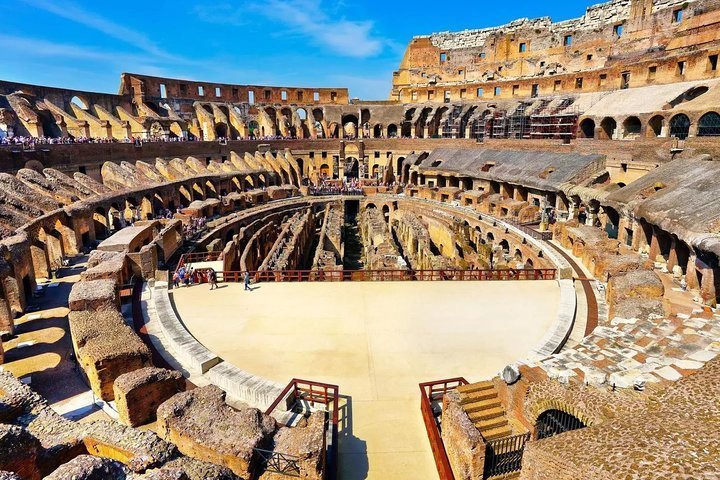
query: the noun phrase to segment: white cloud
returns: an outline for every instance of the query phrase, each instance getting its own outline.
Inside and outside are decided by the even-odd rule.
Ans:
[[[386,46],[391,45],[389,41],[381,37],[375,36],[373,31],[374,25],[372,21],[351,20],[341,17],[336,19],[334,15],[344,8],[342,1],[324,9],[321,0],[269,0],[259,3],[244,4],[241,8],[232,7],[228,4],[214,5],[199,5],[194,9],[202,21],[240,26],[249,24],[251,16],[261,16],[272,22],[268,27],[275,34],[296,37],[300,36],[308,38],[314,45],[343,56],[358,58],[367,58],[380,54]]]
[[[148,54],[168,60],[176,59],[173,55],[165,51],[143,34],[88,11],[69,1],[56,2],[49,0],[21,0],[27,4],[50,13],[101,32],[113,38],[135,47]]]

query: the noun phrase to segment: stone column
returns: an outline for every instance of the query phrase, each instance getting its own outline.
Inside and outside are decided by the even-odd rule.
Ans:
[[[688,260],[685,279],[686,279],[688,289],[700,289],[700,284],[697,273],[697,258],[695,254],[691,254]]]

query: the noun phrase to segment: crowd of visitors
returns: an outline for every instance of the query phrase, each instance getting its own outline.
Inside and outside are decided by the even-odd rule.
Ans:
[[[311,195],[362,195],[362,182],[357,179],[350,179],[350,181],[343,181],[342,183],[323,181],[317,186],[310,186],[309,191]]]
[[[207,226],[207,217],[192,217],[189,224],[184,225],[183,230],[184,236],[187,240],[195,237],[199,234],[206,230]]]
[[[39,145],[60,145],[83,144],[102,144],[117,143],[134,144],[139,145],[143,143],[178,142],[194,141],[191,139],[180,137],[125,137],[124,139],[87,137],[82,136],[78,137],[51,137],[43,136],[39,137],[21,136],[14,136],[0,138],[0,145],[21,146],[25,148],[32,148]]]

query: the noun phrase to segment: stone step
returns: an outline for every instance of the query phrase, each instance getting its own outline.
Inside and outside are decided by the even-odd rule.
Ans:
[[[480,410],[476,410],[472,412],[467,411],[469,417],[473,422],[481,420],[487,420],[491,419],[505,416],[505,410],[501,407],[497,407],[493,408]]]
[[[494,409],[501,406],[500,400],[496,396],[489,399],[471,403],[465,404],[463,407],[468,414],[479,411],[484,410]]]
[[[468,394],[461,395],[460,400],[461,405],[465,405],[491,399],[498,398],[497,392],[493,389],[494,390],[487,390],[479,391]]]
[[[485,390],[494,389],[494,383],[491,381],[483,381],[481,382],[464,385],[457,387],[457,391],[462,394],[467,394]]]
[[[484,431],[481,432],[485,440],[489,441],[510,436],[512,435],[512,430],[509,425],[504,425],[504,426]]]
[[[473,423],[480,432],[484,434],[487,431],[495,429],[504,426],[508,425],[508,419],[504,415],[486,420],[480,420],[476,419],[471,416],[470,418]]]

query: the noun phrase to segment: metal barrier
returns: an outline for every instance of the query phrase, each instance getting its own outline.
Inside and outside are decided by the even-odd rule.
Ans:
[[[325,431],[331,428],[331,444],[327,446],[327,434],[323,436],[323,449],[325,453],[323,460],[323,478],[327,480],[335,480],[337,476],[338,458],[338,434],[339,412],[339,386],[294,378],[288,384],[268,408],[265,413],[269,415],[289,396],[293,403],[300,402],[306,402],[314,406],[318,403],[324,405],[329,418],[326,415]],[[298,476],[302,473],[298,470]],[[285,455],[289,458],[293,457]]]
[[[253,282],[293,282],[316,281],[334,282],[351,281],[491,281],[514,280],[555,280],[557,273],[556,269],[504,269],[482,270],[449,270],[342,270],[275,270],[253,271],[248,272]],[[223,271],[222,276],[224,282],[244,282],[244,272],[230,271]]]
[[[461,377],[422,383],[419,385],[421,393],[421,411],[438,472],[440,480],[454,480],[454,477],[441,436],[440,410],[434,410],[432,406],[432,401],[441,401],[444,394],[448,391],[456,388],[461,385],[465,385],[469,382]]]
[[[492,477],[498,476],[520,471],[522,467],[522,459],[525,445],[530,438],[530,433],[522,434],[493,440],[486,443],[486,449],[483,479],[488,479]]]
[[[266,472],[275,473],[293,477],[300,477],[299,457],[281,453],[255,448],[253,450],[259,456],[261,467]]]
[[[502,219],[502,220],[519,229],[524,233],[537,240],[548,241],[552,240],[554,234],[550,231],[541,232],[532,228],[526,224],[521,223],[514,220],[508,219]]]

